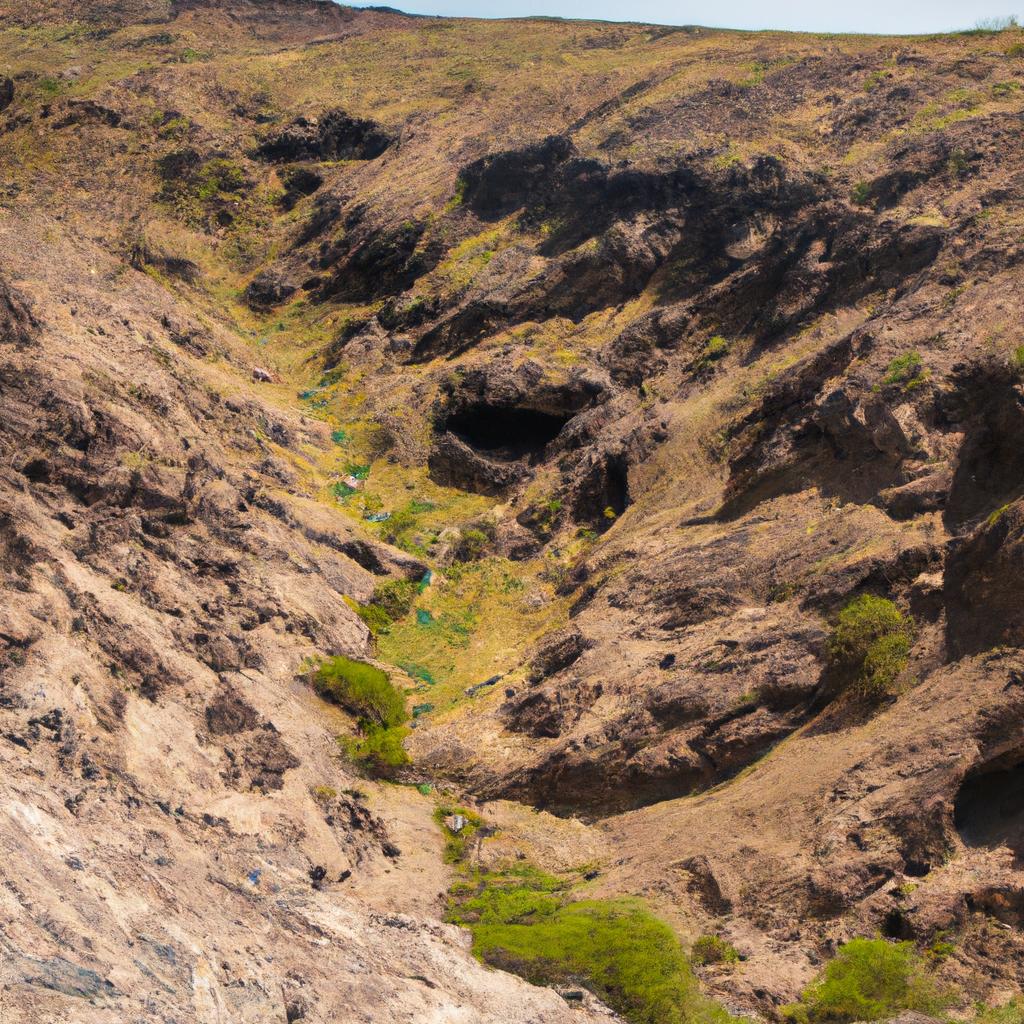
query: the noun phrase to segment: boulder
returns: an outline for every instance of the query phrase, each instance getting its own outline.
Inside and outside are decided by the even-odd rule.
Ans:
[[[265,271],[256,276],[246,288],[245,296],[248,306],[255,311],[261,311],[270,309],[285,302],[294,294],[297,289],[295,285],[285,279],[280,273],[272,271]]]

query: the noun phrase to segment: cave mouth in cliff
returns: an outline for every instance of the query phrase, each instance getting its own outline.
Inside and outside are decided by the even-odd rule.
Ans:
[[[556,438],[571,416],[548,413],[526,408],[502,407],[486,404],[475,404],[451,415],[445,425],[446,429],[474,449],[492,458],[509,461],[539,458],[549,443]]]
[[[1024,759],[1007,767],[1004,762],[984,767],[965,778],[956,797],[954,808],[954,822],[965,844],[970,847],[995,848],[1001,846],[1008,846],[1019,859],[1024,859]]]

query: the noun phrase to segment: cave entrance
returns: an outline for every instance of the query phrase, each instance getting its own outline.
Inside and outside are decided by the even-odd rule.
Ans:
[[[457,436],[468,445],[494,459],[509,461],[528,459],[532,461],[539,459],[547,445],[556,438],[571,416],[551,414],[523,408],[502,408],[478,403],[452,415],[446,421],[446,429]]]
[[[995,848],[1003,845],[1012,850],[1018,860],[1024,859],[1024,760],[1009,767],[993,766],[969,775],[962,784],[956,798],[954,808],[954,822],[965,844],[971,847]]]

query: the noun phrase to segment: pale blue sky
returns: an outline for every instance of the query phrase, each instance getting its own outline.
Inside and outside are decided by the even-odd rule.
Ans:
[[[623,20],[678,25],[691,24],[750,29],[769,28],[814,31],[901,33],[925,33],[973,27],[979,20],[1024,13],[1024,0],[843,0],[783,0],[774,4],[749,0],[406,0],[391,0],[390,5],[410,13],[453,16],[502,17],[546,15],[619,21]],[[389,0],[374,0],[376,4],[387,5]],[[369,4],[350,0],[355,7]]]

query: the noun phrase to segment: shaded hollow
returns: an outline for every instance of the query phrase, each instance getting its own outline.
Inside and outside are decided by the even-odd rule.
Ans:
[[[1008,768],[991,768],[969,775],[962,784],[955,800],[954,823],[967,846],[991,848],[1007,845],[1018,858],[1024,858],[1024,760]]]
[[[554,440],[571,417],[522,408],[504,408],[477,403],[451,415],[445,425],[447,430],[476,450],[487,454],[489,458],[510,461],[539,458],[550,441]]]

